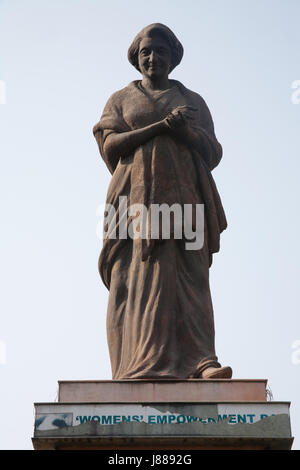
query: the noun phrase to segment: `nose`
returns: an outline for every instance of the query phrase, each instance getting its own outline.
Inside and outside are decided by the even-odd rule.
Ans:
[[[152,63],[156,62],[157,55],[155,51],[151,51],[150,55],[149,56],[149,62]]]

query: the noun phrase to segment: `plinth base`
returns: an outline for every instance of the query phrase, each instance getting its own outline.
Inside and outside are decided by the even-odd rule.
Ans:
[[[209,380],[191,379],[193,380],[125,381],[103,381],[59,382],[59,403],[35,403],[35,426],[33,444],[35,449],[124,449],[157,449],[290,449],[293,441],[291,434],[288,402],[266,402],[266,380]]]
[[[109,380],[95,381],[59,381],[58,401],[66,403],[83,402],[105,403],[112,402],[134,403],[157,402],[197,402],[240,401],[265,401],[267,380],[248,380],[226,379],[210,380],[194,379],[178,380],[172,379],[154,380],[145,379],[141,380],[125,380],[113,381]]]

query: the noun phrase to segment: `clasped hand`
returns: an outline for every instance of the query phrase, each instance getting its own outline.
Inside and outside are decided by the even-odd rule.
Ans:
[[[169,113],[164,120],[164,122],[169,129],[174,130],[179,130],[187,126],[189,122],[195,120],[195,113],[197,110],[197,108],[187,105],[182,106],[178,106]]]

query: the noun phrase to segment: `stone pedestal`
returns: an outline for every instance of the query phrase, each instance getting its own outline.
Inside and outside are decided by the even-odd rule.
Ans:
[[[156,380],[100,381],[59,381],[58,403],[35,403],[35,423],[33,445],[35,449],[114,449],[121,450],[136,449],[141,450],[196,449],[290,449],[293,441],[291,433],[288,402],[266,401],[266,380],[230,380],[224,379],[212,380],[191,379],[187,380]]]

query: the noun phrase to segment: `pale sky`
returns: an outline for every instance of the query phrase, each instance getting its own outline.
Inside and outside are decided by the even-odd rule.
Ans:
[[[1,158],[0,187],[1,235],[0,412],[1,418],[0,449],[31,449],[34,417],[33,402],[55,401],[58,380],[111,379],[105,324],[108,294],[99,277],[97,263],[102,243],[97,236],[97,207],[105,202],[110,175],[99,155],[92,131],[109,96],[140,76],[127,60],[127,50],[134,36],[147,24],[159,22],[169,25],[185,48],[183,60],[170,76],[203,96],[211,111],[217,136],[223,147],[223,159],[214,175],[228,219],[228,228],[221,236],[221,251],[215,256],[211,272],[211,287],[215,314],[216,348],[220,362],[233,368],[233,378],[267,379],[275,401],[291,401],[291,419],[294,449],[300,449],[300,399],[299,240],[300,105],[292,87],[300,77],[300,0],[143,0],[126,2],[118,0],[0,0],[0,152]]]

